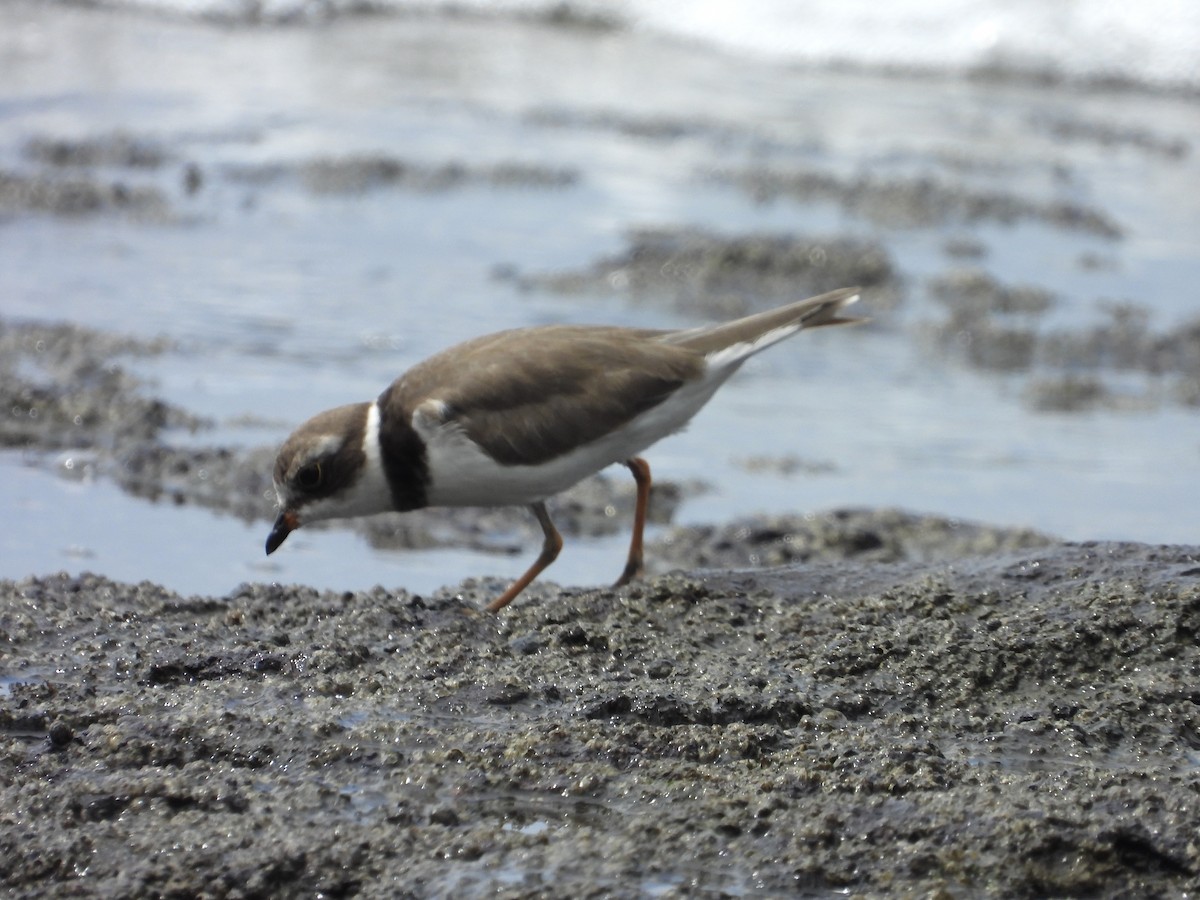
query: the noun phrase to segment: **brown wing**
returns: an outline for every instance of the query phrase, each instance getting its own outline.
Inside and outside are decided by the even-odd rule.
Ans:
[[[390,390],[389,403],[399,403],[410,412],[426,400],[441,400],[446,406],[445,420],[461,425],[470,437],[504,465],[532,465],[552,459],[583,443],[602,437],[663,400],[703,371],[703,355],[687,347],[666,345],[657,340],[664,332],[600,326],[545,326],[497,333],[469,341],[437,355],[408,371]]]

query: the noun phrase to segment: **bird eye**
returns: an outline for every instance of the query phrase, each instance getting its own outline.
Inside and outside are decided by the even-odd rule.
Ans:
[[[317,487],[321,483],[322,477],[322,472],[320,463],[314,462],[304,466],[296,473],[295,480],[296,485],[304,489],[312,489]]]

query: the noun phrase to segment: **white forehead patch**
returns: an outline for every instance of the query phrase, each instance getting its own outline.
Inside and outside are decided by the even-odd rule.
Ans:
[[[327,434],[313,441],[308,458],[310,460],[317,459],[334,452],[340,449],[343,443],[342,436],[335,434]]]

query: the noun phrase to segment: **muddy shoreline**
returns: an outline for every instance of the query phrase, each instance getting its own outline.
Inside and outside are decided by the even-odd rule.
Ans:
[[[332,896],[646,896],[918,893],[1089,896],[1180,896],[1200,889],[1200,680],[1200,548],[1107,544],[1050,546],[939,562],[814,561],[780,568],[667,574],[623,590],[561,590],[545,581],[500,617],[478,612],[496,585],[468,583],[423,597],[389,590],[340,594],[274,585],[246,585],[225,597],[181,597],[151,584],[123,585],[92,576],[32,578],[0,585],[6,680],[0,713],[3,755],[0,870],[12,896],[123,895],[246,897],[316,893]]]
[[[936,79],[812,75],[814,89],[771,96],[779,73],[691,55],[687,46],[617,41],[614,23],[345,17],[318,30],[213,26],[69,6],[12,6],[9,62],[23,75],[5,102],[16,128],[0,162],[0,214],[24,316],[0,311],[0,446],[15,478],[41,479],[8,510],[13,530],[41,514],[58,575],[12,553],[0,589],[0,873],[8,896],[275,897],[1195,896],[1200,883],[1200,546],[1066,542],[1032,528],[1000,527],[884,506],[889,478],[938,488],[986,482],[979,498],[1021,489],[1018,522],[1103,492],[1107,534],[1125,537],[1137,516],[1187,524],[1195,440],[1180,429],[1160,441],[1149,411],[1189,417],[1200,404],[1200,322],[1189,310],[1165,320],[1157,304],[1191,285],[1189,258],[1163,239],[1186,227],[1195,135],[1177,98],[1131,92],[1131,103],[1103,103],[1112,86],[1073,86],[1054,104],[995,73],[1011,90],[962,103]],[[252,569],[273,511],[270,440],[296,424],[273,408],[320,371],[369,380],[342,357],[385,348],[385,384],[412,321],[439,307],[473,324],[498,303],[529,301],[505,325],[551,314],[532,300],[576,298],[598,322],[623,305],[696,321],[736,315],[852,283],[863,284],[872,340],[837,351],[885,383],[840,368],[847,391],[823,403],[832,356],[813,372],[814,404],[834,442],[808,444],[808,433],[691,456],[776,476],[788,512],[678,524],[676,508],[706,490],[707,467],[655,482],[645,580],[623,589],[557,586],[553,568],[498,617],[480,611],[504,583],[434,559],[437,590],[319,590]],[[532,555],[540,534],[524,510],[433,510],[350,525],[372,548]],[[62,549],[63,493],[49,471],[74,487],[117,485],[106,501],[78,492],[135,558],[130,583],[85,572],[88,547]],[[553,517],[573,547],[627,532],[633,493],[628,478],[598,476],[554,500]],[[137,542],[111,495],[141,506],[198,507],[257,526],[218,548],[171,521],[151,547]],[[803,512],[818,477],[858,470],[842,453],[865,440],[870,498],[862,507]],[[181,567],[186,554],[232,575],[212,594],[183,595],[143,577],[156,554]],[[1057,444],[1041,424],[1123,416],[1122,422]],[[1087,446],[1142,428],[1148,437],[1115,463]],[[1026,416],[982,430],[1009,390]],[[1141,271],[1147,247],[1162,248],[1174,280]],[[883,358],[884,344],[915,346],[916,366]],[[943,389],[964,375],[985,376],[967,397]],[[1165,492],[1138,478],[1138,467],[1170,473]],[[93,317],[128,305],[121,326]],[[166,391],[138,372],[176,378]]]
[[[0,872],[13,897],[100,895],[255,897],[316,893],[332,896],[642,896],[828,894],[1178,895],[1200,889],[1200,547],[1063,543],[1043,534],[880,508],[847,510],[662,528],[646,550],[655,575],[624,590],[565,588],[540,580],[500,617],[479,611],[503,583],[481,578],[419,596],[390,588],[341,593],[250,582],[223,596],[181,596],[153,583],[124,584],[86,573],[0,581],[0,746],[6,762],[0,781]],[[82,477],[65,459],[140,496],[202,505],[266,522],[269,448],[204,447],[207,421],[162,401],[122,361],[173,348],[69,326],[2,323],[0,389],[11,412],[0,431],[4,443],[68,477]],[[436,540],[512,553],[531,545],[523,518],[510,512],[462,510],[368,523],[367,535],[377,546],[420,547]],[[559,524],[569,535],[609,534],[628,520],[628,485],[601,476],[558,501]],[[656,520],[669,524],[682,489],[665,483],[656,497]]]

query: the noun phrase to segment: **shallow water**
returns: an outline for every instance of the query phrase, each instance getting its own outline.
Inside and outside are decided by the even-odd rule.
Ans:
[[[655,475],[680,482],[699,477],[715,487],[683,504],[680,522],[722,521],[753,512],[887,505],[1039,529],[1065,537],[1192,541],[1200,525],[1200,418],[1170,401],[1136,412],[1035,413],[1021,400],[1028,373],[989,375],[928,351],[918,327],[940,313],[924,296],[923,279],[961,264],[944,253],[947,237],[972,237],[987,250],[979,265],[1005,284],[1038,284],[1059,296],[1046,322],[1075,329],[1101,320],[1100,300],[1131,299],[1151,309],[1153,327],[1165,329],[1200,313],[1198,109],[1187,97],[802,71],[633,34],[494,20],[380,17],[311,28],[236,29],[110,12],[13,4],[1,8],[0,167],[29,172],[28,139],[132,134],[156,140],[172,158],[152,171],[94,167],[94,176],[162,186],[172,204],[169,221],[15,212],[0,221],[1,314],[10,319],[64,319],[118,332],[171,337],[181,350],[131,364],[164,399],[217,421],[216,430],[179,439],[237,446],[274,443],[313,411],[372,396],[404,368],[446,345],[488,330],[553,321],[598,321],[660,327],[697,320],[629,298],[524,291],[497,271],[527,274],[582,269],[621,250],[632,227],[699,227],[725,234],[777,232],[874,237],[885,245],[907,288],[903,307],[877,309],[874,327],[805,335],[753,361],[682,434],[650,452]],[[0,533],[0,576],[87,568],[129,580],[149,578],[179,590],[221,593],[246,580],[295,581],[350,588],[382,582],[421,591],[476,575],[514,575],[527,560],[454,551],[381,553],[336,530],[299,535],[269,561],[261,558],[265,527],[202,510],[130,499],[108,483],[61,479],[9,452],[1,458],[0,508],[9,522]],[[929,174],[967,186],[1098,207],[1126,233],[1116,240],[1036,222],[888,226],[828,202],[758,201],[710,174],[739,166],[813,169],[896,180]],[[383,186],[356,193],[314,193],[293,177],[258,183],[236,169],[376,152],[430,165],[524,163],[575,173],[573,185],[536,188],[475,181],[435,191]],[[607,582],[621,566],[623,538],[571,542],[550,575],[565,584]],[[1055,138],[1038,122],[1076,117],[1179,142],[1191,149],[1174,158],[1135,145]],[[738,465],[754,455],[796,456],[824,471],[784,477]],[[193,196],[181,186],[185,162],[199,166],[204,182]]]

